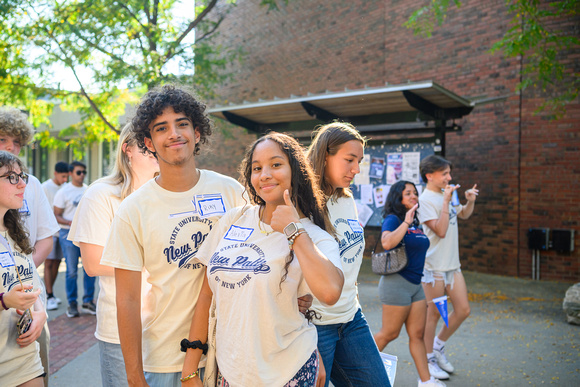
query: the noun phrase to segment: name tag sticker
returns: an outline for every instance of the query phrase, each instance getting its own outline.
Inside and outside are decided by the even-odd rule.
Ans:
[[[4,268],[10,267],[15,265],[13,258],[10,253],[11,252],[6,251],[1,253],[0,254],[0,265]]]
[[[232,225],[227,232],[224,237],[224,239],[228,240],[246,242],[250,236],[254,230],[254,229],[235,226],[236,225]]]
[[[226,212],[224,203],[221,194],[210,194],[206,195],[196,195],[195,201],[200,218],[205,218],[213,216],[222,215]]]
[[[348,222],[351,229],[354,233],[363,233],[363,229],[360,224],[357,220],[348,219]]]
[[[28,214],[29,213],[29,209],[26,198],[23,200],[23,204],[22,206],[19,210],[20,213],[24,213]]]

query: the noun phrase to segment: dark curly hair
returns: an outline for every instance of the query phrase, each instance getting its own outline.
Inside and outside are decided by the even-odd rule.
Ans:
[[[212,124],[207,114],[205,113],[206,105],[196,99],[194,93],[183,87],[178,87],[172,84],[168,84],[163,86],[154,88],[145,94],[137,108],[136,115],[131,121],[137,142],[139,148],[145,151],[149,151],[145,145],[144,138],[151,138],[149,124],[164,112],[163,111],[170,106],[176,113],[182,113],[192,121],[193,127],[200,133],[200,140],[195,147],[194,154],[198,154],[200,150],[200,144],[206,144],[212,133]]]
[[[18,247],[23,254],[31,254],[34,250],[29,240],[29,234],[24,226],[24,222],[18,209],[9,209],[3,217],[4,225],[8,229],[8,234]],[[6,168],[8,172],[13,171],[17,165],[23,173],[26,169],[20,159],[6,151],[0,151],[0,168]]]
[[[288,158],[291,169],[291,200],[302,213],[322,229],[333,235],[334,230],[330,223],[324,201],[324,195],[318,186],[316,178],[312,168],[306,157],[304,150],[296,140],[288,135],[275,132],[271,132],[255,141],[248,149],[240,167],[241,181],[246,188],[253,203],[260,205],[265,205],[265,201],[259,196],[251,183],[252,165],[253,155],[257,145],[268,140],[275,142]],[[280,286],[286,279],[289,267],[294,258],[293,250],[291,250],[284,267],[284,273],[280,282]],[[321,318],[313,311],[309,310],[305,315],[310,322],[314,318]]]
[[[275,132],[271,132],[255,141],[248,149],[240,167],[241,182],[246,188],[253,203],[260,205],[265,205],[264,201],[257,193],[251,183],[252,167],[252,160],[255,149],[257,145],[268,140],[277,143],[288,158],[292,173],[291,180],[291,200],[302,213],[313,221],[317,225],[324,230],[330,232],[328,219],[325,212],[324,195],[317,185],[317,181],[314,172],[307,159],[303,150],[298,141],[288,135]]]
[[[403,193],[407,184],[411,185],[416,189],[415,184],[409,181],[401,180],[392,185],[387,196],[383,211],[383,217],[385,218],[391,214],[395,215],[402,221],[404,221],[406,214],[408,210],[402,203]],[[417,212],[416,210],[413,222],[415,224],[419,224],[417,217]]]

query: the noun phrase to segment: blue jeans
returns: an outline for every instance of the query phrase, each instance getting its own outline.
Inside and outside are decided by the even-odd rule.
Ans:
[[[128,386],[128,384],[123,355],[122,353],[120,344],[116,344],[97,340],[99,345],[102,387],[121,387]]]
[[[324,364],[326,373],[326,386],[328,387],[330,378],[335,387],[361,387],[365,386],[374,387],[378,386],[390,387],[390,383],[382,360],[366,320],[360,308],[355,315],[352,322],[326,325],[316,325],[318,336],[318,348]]]
[[[59,234],[59,238],[65,259],[66,263],[66,293],[69,306],[72,302],[77,303],[77,273],[80,254],[80,249],[67,239],[69,233],[69,229],[60,229]],[[95,277],[89,277],[83,269],[82,269],[84,276],[83,280],[84,290],[83,302],[85,303],[93,301],[95,286]]]

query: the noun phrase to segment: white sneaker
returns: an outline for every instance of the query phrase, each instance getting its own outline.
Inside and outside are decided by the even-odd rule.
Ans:
[[[59,306],[62,302],[62,300],[57,297],[54,297],[54,298],[56,301]]]
[[[419,378],[418,380],[418,387],[446,387],[446,384],[436,379],[432,376],[431,376],[430,380],[426,382],[422,382]]]
[[[432,361],[428,361],[428,368],[431,376],[437,379],[449,379],[449,374],[440,368],[437,363],[436,359],[433,358]]]
[[[58,303],[54,296],[52,297],[47,299],[47,304],[46,309],[49,310],[54,310],[58,309]]]
[[[454,372],[454,368],[452,364],[448,361],[445,355],[445,351],[443,346],[440,350],[434,349],[433,352],[438,364],[440,368],[448,373],[452,373]]]

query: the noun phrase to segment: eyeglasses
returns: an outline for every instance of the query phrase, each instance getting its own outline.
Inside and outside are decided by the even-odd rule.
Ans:
[[[87,173],[87,171],[85,170],[78,170],[80,171],[76,171],[76,175],[80,176],[81,174],[86,175]]]
[[[19,174],[18,174],[14,172],[10,172],[1,176],[0,175],[0,179],[6,177],[12,185],[17,185],[21,179],[26,183],[28,183],[29,177],[29,175],[23,172]]]

